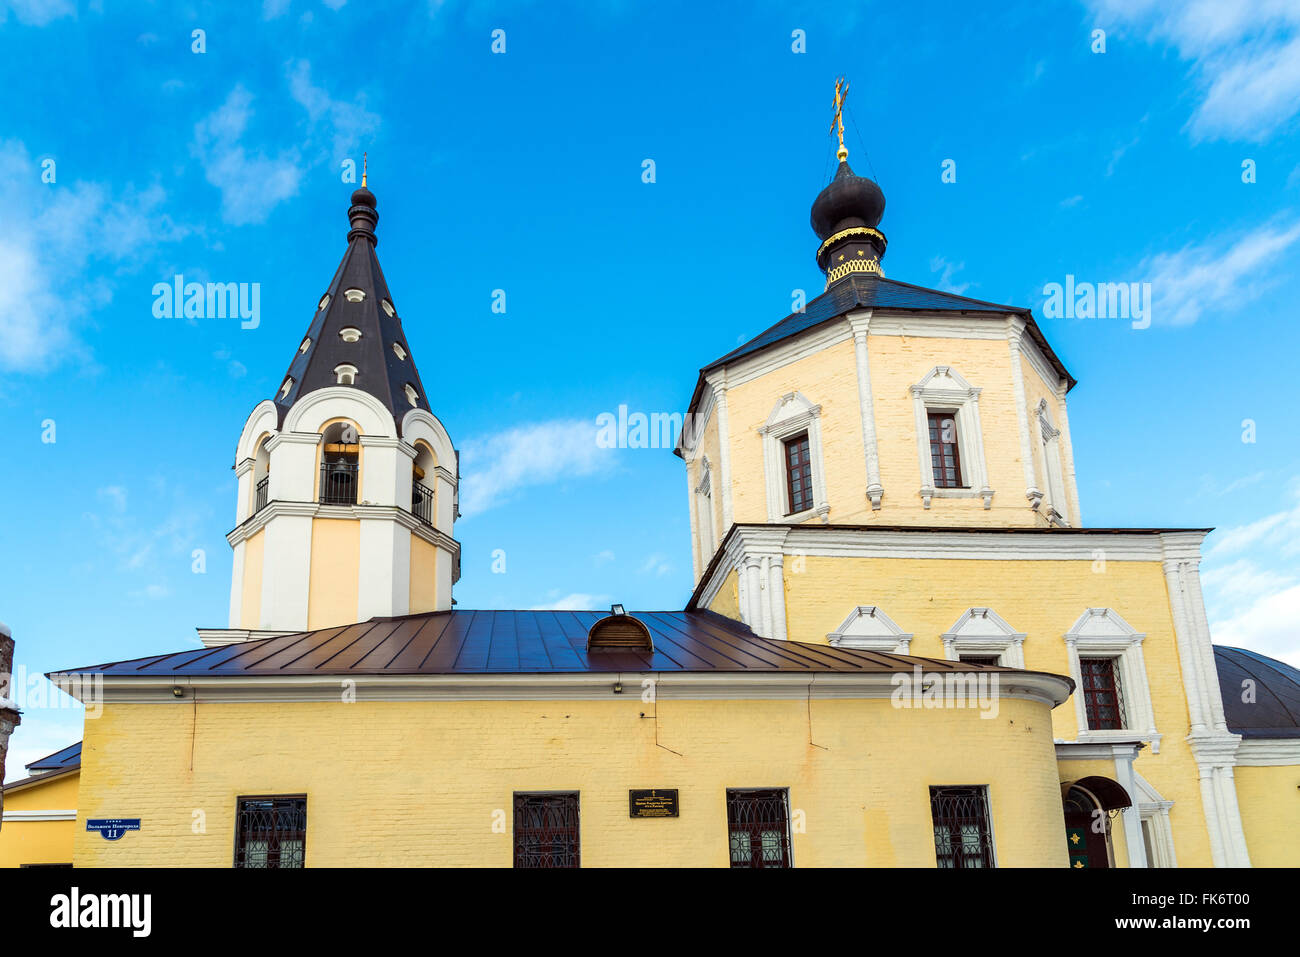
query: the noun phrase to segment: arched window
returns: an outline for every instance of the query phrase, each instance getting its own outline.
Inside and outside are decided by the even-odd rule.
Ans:
[[[435,471],[437,467],[437,461],[429,446],[422,442],[417,442],[415,446],[417,453],[412,465],[412,501],[411,508],[412,514],[426,525],[435,526],[436,522],[435,497]]]
[[[358,502],[359,480],[359,434],[356,425],[348,420],[331,423],[324,431],[320,472],[319,503],[330,505],[354,505]]]
[[[254,456],[253,478],[254,496],[252,514],[256,514],[269,503],[269,454],[266,444],[270,436],[266,435],[259,441]]]
[[[356,367],[350,364],[340,364],[333,369],[336,376],[336,381],[338,385],[354,385],[358,371]]]

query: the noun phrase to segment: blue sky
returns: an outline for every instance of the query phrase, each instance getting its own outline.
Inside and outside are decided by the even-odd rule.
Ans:
[[[757,3],[724,16],[702,4],[429,2],[95,3],[0,0],[0,404],[8,432],[0,605],[26,673],[191,647],[195,628],[226,623],[236,441],[247,412],[276,388],[345,247],[347,194],[341,164],[367,150],[380,214],[378,251],[433,407],[463,452],[461,607],[681,607],[691,591],[688,522],[681,463],[665,449],[600,451],[589,438],[599,412],[684,410],[699,368],[789,313],[793,289],[821,290],[807,210],[834,164],[828,105],[835,75],[851,77],[847,139],[855,169],[884,188],[889,277],[1031,308],[1079,383],[1069,413],[1085,521],[1092,526],[1216,526],[1202,570],[1215,638],[1300,662],[1300,496],[1293,389],[1300,240],[1300,12],[1279,3],[1025,2],[1004,11],[954,4]],[[154,319],[151,287],[179,272],[189,280],[261,283],[261,321]],[[1153,325],[1137,331],[1124,319],[1042,319],[1045,283],[1152,282]],[[32,706],[14,739],[9,771],[80,736],[79,711]],[[506,314],[491,312],[492,290],[506,290]],[[506,551],[506,574],[491,573],[493,550]],[[492,30],[505,30],[506,53],[491,53]],[[956,162],[956,183],[940,181],[944,160]],[[655,183],[642,182],[643,160],[655,160]]]

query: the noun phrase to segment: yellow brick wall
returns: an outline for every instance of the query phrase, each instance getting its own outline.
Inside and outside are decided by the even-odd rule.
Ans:
[[[0,869],[32,864],[69,863],[73,862],[73,842],[77,823],[73,821],[9,821],[0,826]],[[4,796],[4,812],[74,809],[78,807],[79,774],[73,773],[58,776],[46,781],[7,791]]]
[[[990,340],[868,335],[868,346],[881,481],[885,491],[883,508],[873,511],[865,495],[867,481],[855,352],[851,338],[731,388],[727,394],[734,521],[759,523],[768,521],[762,438],[757,432],[782,396],[796,390],[821,408],[823,468],[831,524],[1042,525],[1044,520],[1028,507],[1009,349],[1004,339]],[[909,390],[937,365],[949,365],[982,391],[978,402],[989,485],[995,492],[992,508],[986,511],[980,498],[935,498],[927,511],[918,496],[922,480],[918,457],[914,404]],[[1026,389],[1032,381],[1051,403],[1059,426],[1055,396],[1045,392],[1038,374],[1027,368]]]
[[[1300,849],[1300,790],[1300,766],[1238,767],[1233,770],[1244,831],[1251,863],[1255,867],[1296,867]]]
[[[1104,573],[1093,572],[1093,562],[876,559],[808,556],[801,564],[785,561],[787,625],[791,640],[824,643],[856,605],[877,605],[906,632],[915,634],[909,650],[916,656],[944,658],[941,637],[969,607],[990,607],[1026,638],[1023,646],[1026,668],[1069,675],[1067,651],[1063,636],[1088,607],[1113,607],[1136,631],[1146,634],[1143,651],[1157,729],[1163,736],[1160,755],[1144,748],[1135,762],[1136,769],[1168,800],[1176,801],[1170,817],[1181,866],[1208,866],[1212,864],[1195,760],[1185,740],[1190,724],[1165,580],[1160,562],[1106,562]],[[1055,708],[1052,718],[1057,739],[1074,740],[1077,732],[1074,702]]]
[[[236,800],[239,795],[308,794],[307,865],[510,865],[513,791],[579,790],[582,852],[584,866],[727,866],[726,793],[727,787],[788,787],[794,827],[793,854],[796,866],[934,866],[928,786],[988,784],[1000,866],[1065,866],[1058,778],[1046,705],[1005,700],[996,719],[983,719],[976,710],[902,710],[886,699],[816,701],[795,700],[661,701],[654,721],[655,706],[627,696],[610,701],[212,704],[181,704],[108,704],[99,720],[88,720],[78,828],[87,817],[138,815],[143,827],[113,843],[78,831],[75,850],[77,866],[231,866]],[[679,788],[681,815],[678,819],[629,820],[628,788]]]
[[[739,608],[738,581],[738,573],[733,570],[727,576],[709,608],[712,611],[737,621],[741,620]]]
[[[764,424],[783,395],[797,391],[821,409],[821,426],[826,488],[831,522],[859,521],[866,499],[865,461],[861,432],[861,421],[853,343],[851,339],[828,347],[815,355],[794,362],[758,378],[730,388],[727,393],[734,520],[739,523],[768,521],[762,437],[756,430]],[[785,515],[785,501],[778,504],[778,514]]]

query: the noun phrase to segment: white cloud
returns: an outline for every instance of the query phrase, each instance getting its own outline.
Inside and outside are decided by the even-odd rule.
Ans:
[[[252,95],[238,84],[218,109],[196,124],[192,149],[203,167],[207,180],[221,191],[223,220],[234,225],[263,222],[278,203],[296,194],[302,177],[297,149],[284,150],[273,158],[260,151],[250,152],[241,142],[252,114]]]
[[[587,593],[572,593],[549,603],[534,605],[534,610],[591,610],[609,606],[611,599],[606,595],[595,595]]]
[[[1150,280],[1154,303],[1151,319],[1158,324],[1186,325],[1195,322],[1206,310],[1235,308],[1256,297],[1273,278],[1265,271],[1300,239],[1300,220],[1286,227],[1275,224],[1263,225],[1241,236],[1234,242],[1221,237],[1198,245],[1190,245],[1174,253],[1162,253],[1144,260],[1138,270]]]
[[[339,160],[358,149],[362,141],[374,135],[380,124],[379,116],[366,110],[364,97],[359,94],[352,102],[332,98],[324,88],[311,85],[311,64],[304,59],[289,64],[288,73],[291,94],[296,102],[306,110],[312,126],[327,124],[332,135],[331,146],[333,159]]]
[[[600,447],[597,442],[597,429],[593,420],[554,420],[516,427],[479,439],[470,440],[462,448],[460,509],[468,517],[504,503],[522,488],[606,473],[615,467],[614,450]]]
[[[4,23],[11,12],[21,24],[32,26],[43,26],[57,19],[76,16],[76,6],[74,0],[0,0],[0,23]]]
[[[40,372],[71,356],[84,356],[86,350],[76,335],[76,327],[88,315],[112,301],[115,279],[102,275],[92,281],[87,274],[90,266],[111,265],[113,276],[134,272],[154,257],[162,245],[182,239],[191,230],[177,224],[163,210],[166,194],[157,184],[141,190],[130,184],[114,195],[105,185],[84,181],[63,182],[55,159],[53,184],[41,180],[45,169],[28,152],[23,142],[0,140],[0,203],[12,223],[22,223],[24,227],[7,229],[0,242],[0,369]]]
[[[667,556],[660,553],[655,553],[648,556],[642,564],[639,570],[641,574],[661,577],[672,572],[675,566],[670,562]]]
[[[1131,28],[1154,42],[1172,46],[1182,60],[1188,61],[1203,96],[1187,126],[1195,140],[1222,138],[1262,141],[1295,118],[1300,108],[1300,5],[1292,0],[1193,0],[1172,4],[1157,0],[1084,0],[1102,28]]]
[[[930,262],[930,269],[932,273],[941,273],[936,281],[937,288],[959,295],[964,293],[970,286],[970,282],[962,283],[954,282],[954,274],[964,268],[964,262],[955,264],[948,262],[944,257],[933,257]]]
[[[596,565],[601,565],[606,564],[615,560],[615,553],[611,550],[605,549],[593,556],[593,560]]]
[[[1214,643],[1244,647],[1300,666],[1300,632],[1296,627],[1300,609],[1300,483],[1290,488],[1290,498],[1284,509],[1247,524],[1217,533],[1203,563],[1202,580]]]

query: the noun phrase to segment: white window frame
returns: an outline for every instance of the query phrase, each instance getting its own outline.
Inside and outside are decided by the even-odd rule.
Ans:
[[[856,606],[835,631],[827,635],[828,643],[833,647],[909,655],[910,643],[915,635],[906,633],[885,613],[878,606]]]
[[[1008,622],[990,608],[972,607],[963,613],[950,629],[942,635],[945,657],[949,660],[960,660],[962,654],[998,655],[998,664],[1007,667],[1024,668],[1023,643],[1027,634],[1017,632]]]
[[[1074,698],[1078,730],[1077,741],[1084,742],[1130,741],[1135,739],[1150,742],[1153,753],[1159,754],[1161,736],[1156,728],[1151,695],[1142,648],[1145,635],[1136,631],[1117,612],[1109,608],[1089,608],[1065,635],[1070,673],[1076,684]],[[1104,730],[1088,728],[1080,661],[1080,657],[1108,657],[1114,659],[1124,707],[1125,728]]]
[[[336,377],[336,385],[355,385],[358,373],[358,369],[353,365],[345,363],[335,367],[333,371]],[[348,377],[348,381],[344,382],[344,376]]]
[[[1040,431],[1045,475],[1044,479],[1047,492],[1047,519],[1054,524],[1068,526],[1070,522],[1061,454],[1060,439],[1061,431],[1054,426],[1049,404],[1046,399],[1041,399],[1035,411]]]
[[[929,509],[933,498],[981,498],[985,509],[991,509],[994,491],[989,487],[978,401],[981,389],[973,386],[951,366],[935,366],[910,391],[913,399],[921,484],[919,493],[924,507]],[[957,429],[958,451],[965,488],[936,488],[930,444],[928,416],[932,413],[949,413],[953,415]]]
[[[707,566],[717,548],[714,539],[714,519],[711,492],[711,466],[706,455],[702,455],[699,472],[700,479],[694,489],[696,520],[699,541],[701,570]]]
[[[1132,795],[1136,802],[1140,818],[1140,824],[1146,826],[1150,836],[1151,852],[1146,863],[1149,868],[1177,868],[1177,863],[1170,816],[1174,801],[1165,800],[1151,784],[1134,770],[1133,776],[1137,794]]]
[[[781,396],[764,424],[757,429],[762,439],[768,518],[773,523],[799,522],[815,516],[826,522],[830,509],[826,494],[820,418],[821,406],[815,405],[798,391]],[[814,503],[812,507],[796,513],[788,513],[788,490],[784,441],[806,431],[808,435]]]

